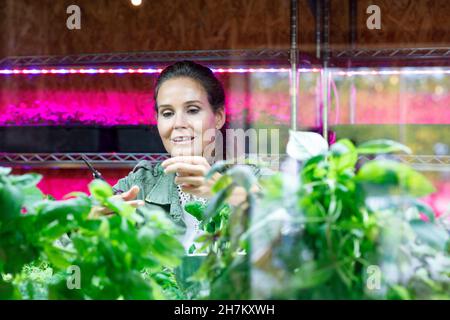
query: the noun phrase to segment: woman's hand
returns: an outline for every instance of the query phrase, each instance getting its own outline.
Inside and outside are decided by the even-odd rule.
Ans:
[[[127,191],[121,194],[113,196],[112,198],[120,199],[121,198],[128,204],[136,208],[141,206],[145,204],[145,202],[141,200],[132,200],[135,199],[139,192],[139,188],[138,186],[134,186]],[[105,207],[99,206],[94,206],[91,210],[88,217],[90,219],[94,219],[104,215],[105,217],[114,213],[111,209]]]
[[[161,164],[165,173],[176,173],[175,183],[181,186],[182,191],[203,198],[212,198],[211,188],[221,175],[218,173],[214,174],[211,179],[206,180],[205,176],[211,167],[207,160],[203,157],[199,156],[177,156],[166,160]]]
[[[160,165],[165,169],[164,173],[176,173],[175,183],[181,186],[182,191],[199,197],[208,198],[212,198],[211,188],[222,175],[216,172],[210,179],[206,180],[205,176],[211,167],[205,158],[200,156],[178,156],[166,160]],[[229,198],[229,203],[236,206],[243,204],[246,200],[247,194],[244,188],[239,186],[235,188]],[[252,187],[252,191],[257,192],[259,188],[256,185]]]

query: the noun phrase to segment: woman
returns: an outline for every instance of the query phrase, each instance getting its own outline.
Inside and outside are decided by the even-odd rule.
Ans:
[[[217,172],[208,182],[204,176],[209,170],[213,161],[215,135],[213,134],[222,128],[225,122],[225,113],[224,108],[225,96],[223,86],[210,69],[190,61],[182,61],[174,64],[164,69],[157,80],[154,95],[157,118],[157,127],[164,146],[171,157],[160,164],[153,166],[147,161],[140,162],[127,177],[120,179],[113,189],[127,191],[118,196],[122,198],[134,207],[145,206],[151,209],[156,207],[164,209],[177,222],[185,226],[186,231],[182,239],[185,248],[189,248],[199,233],[197,220],[183,210],[184,204],[192,200],[205,202],[212,197],[211,187],[220,176]],[[235,188],[230,200],[231,205],[238,205],[247,199],[244,188]],[[111,213],[105,208],[95,208],[91,216]]]

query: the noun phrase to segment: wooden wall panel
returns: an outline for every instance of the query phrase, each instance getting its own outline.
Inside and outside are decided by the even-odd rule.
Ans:
[[[128,0],[0,0],[0,12],[3,32],[2,47],[2,55],[38,55],[103,52],[177,50],[268,48],[285,48],[289,46],[289,0],[151,0],[143,0],[141,7],[133,7]],[[81,30],[68,30],[65,23],[67,18],[66,9],[69,4],[76,4],[80,6],[82,13]]]
[[[367,0],[358,0],[359,9],[358,30],[358,46],[363,47],[367,46],[376,47],[416,47],[439,46],[450,46],[450,1],[446,0],[397,0],[393,1]],[[367,15],[364,10],[371,4],[378,4],[381,10],[382,22],[381,30],[368,30],[365,25]]]
[[[357,0],[356,47],[363,48],[419,47],[450,46],[450,0]],[[331,13],[330,28],[332,48],[337,49],[347,48],[350,42],[349,33],[350,29],[349,24],[350,0],[330,0],[330,7]],[[378,5],[381,10],[381,30],[369,30],[365,24],[369,16],[366,12],[369,5]]]
[[[210,49],[289,48],[290,43],[289,16],[290,0],[143,0],[141,7],[133,7],[128,0],[0,0],[0,56],[25,55],[57,55],[100,52],[200,50]],[[450,46],[450,0],[357,0],[357,46],[366,48],[387,47],[399,47]],[[349,44],[349,0],[330,0],[330,41],[333,48],[346,48]],[[312,0],[299,0],[299,41],[301,50],[315,52],[315,19],[311,9]],[[382,30],[368,30],[366,26],[366,8],[371,4],[378,4],[382,11]],[[82,30],[68,30],[65,24],[67,16],[66,9],[71,4],[80,5],[82,12]]]

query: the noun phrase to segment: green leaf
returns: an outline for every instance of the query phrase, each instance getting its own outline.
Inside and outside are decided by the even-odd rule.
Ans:
[[[202,221],[203,219],[203,212],[205,207],[201,202],[197,201],[193,201],[186,203],[186,205],[184,207],[185,211],[187,212],[196,218],[197,220]]]
[[[213,165],[208,172],[205,177],[206,181],[207,180],[211,179],[214,174],[217,173],[223,174],[233,163],[229,161],[227,161],[221,160],[223,161],[218,161],[215,163]]]
[[[239,159],[238,161],[234,160],[223,160],[215,162],[208,172],[205,177],[206,180],[211,179],[214,174],[217,173],[223,174],[228,170],[234,166],[238,164],[244,166],[242,165],[257,166],[263,166],[268,165],[262,161],[260,161],[253,159]]]
[[[260,179],[259,184],[265,197],[265,198],[275,200],[282,198],[283,194],[284,187],[283,184],[283,178],[281,174],[280,173],[276,173],[269,177],[264,177]]]
[[[422,213],[428,218],[430,222],[435,222],[435,213],[431,207],[427,204],[418,200],[414,199],[412,202],[413,205]]]
[[[41,210],[41,214],[47,216],[53,216],[56,218],[59,216],[65,217],[69,214],[79,215],[86,216],[89,212],[91,208],[91,202],[89,198],[85,196],[81,197],[65,200],[57,201],[44,201]]]
[[[153,240],[153,248],[152,252],[153,256],[161,262],[164,266],[173,268],[177,266],[181,263],[181,257],[185,254],[184,248],[178,240],[173,237],[166,234],[160,234]]]
[[[241,186],[248,192],[251,188],[256,182],[257,180],[254,174],[253,175],[253,171],[250,167],[242,165],[237,165],[227,171],[227,176],[228,174],[231,178],[234,184]]]
[[[121,198],[114,198],[110,197],[105,199],[104,200],[103,204],[108,208],[122,216],[130,219],[135,211],[135,208],[130,205],[127,203]]]
[[[358,157],[355,147],[351,141],[347,139],[342,139],[336,143],[331,146],[330,150],[332,155],[331,159],[338,171],[341,171],[349,168],[353,169],[357,163]]]
[[[203,222],[206,222],[217,213],[225,203],[226,199],[231,195],[234,185],[232,184],[227,187],[226,188],[221,190],[211,198],[204,212],[204,215]]]
[[[158,229],[167,233],[171,233],[172,232],[177,231],[178,227],[175,224],[173,220],[169,218],[168,214],[161,209],[150,209],[146,207],[142,207],[140,210],[146,221],[146,226],[151,227],[154,229]]]
[[[407,288],[404,287],[399,285],[394,285],[390,287],[387,294],[387,298],[390,300],[410,300],[412,299],[410,294]]]
[[[46,227],[42,228],[40,234],[41,238],[43,238],[48,241],[51,240],[55,240],[59,238],[64,234],[69,231],[70,231],[68,227],[67,226],[60,223],[59,221],[55,220],[46,226]]]
[[[55,283],[51,283],[49,286],[48,290],[48,296],[49,300],[77,300],[86,299],[86,298],[83,293],[83,290],[72,289],[72,290],[68,288],[67,283],[66,277],[64,277]]]
[[[46,245],[44,249],[45,253],[52,265],[61,270],[66,270],[71,264],[72,266],[72,262],[67,259],[64,252],[61,250],[57,248],[52,245]]]
[[[301,172],[302,181],[303,180],[307,182],[317,180],[317,177],[322,177],[326,175],[327,171],[327,165],[328,167],[327,159],[325,155],[319,155],[309,159],[305,162]]]
[[[447,231],[443,228],[437,225],[430,222],[423,221],[423,220],[417,219],[410,221],[410,225],[417,235],[418,239],[439,251],[443,251],[446,247],[449,240],[449,235]]]
[[[2,277],[0,274],[0,300],[17,300],[22,298],[19,289],[11,283],[4,282],[1,278]],[[0,167],[0,169],[4,169],[2,168]]]
[[[11,183],[16,186],[22,188],[27,188],[36,186],[42,179],[42,175],[41,174],[33,173],[28,173],[30,174],[18,175],[11,175],[9,178]]]
[[[434,192],[435,192],[435,188],[428,179],[407,165],[393,161],[387,160],[373,160],[364,164],[357,174],[357,181],[370,184],[376,184],[388,187],[389,186],[398,186],[404,191],[415,197],[422,197]]]
[[[136,272],[130,272],[126,279],[126,290],[124,290],[124,299],[129,300],[147,300],[154,299],[153,292],[152,288],[149,282],[146,281],[140,273]]]
[[[231,178],[228,174],[224,174],[215,182],[211,190],[213,194],[214,194],[221,190],[225,188],[232,183],[232,179]]]
[[[5,184],[0,182],[0,221],[3,219],[9,219],[20,216],[21,212],[22,205],[24,201],[24,196],[19,188],[13,185],[7,180]]]
[[[189,254],[193,254],[195,252],[196,248],[195,244],[192,244],[190,248],[189,246],[188,253]]]
[[[398,152],[404,152],[408,154],[412,154],[411,149],[406,146],[395,141],[384,139],[374,140],[368,141],[359,145],[357,149],[358,154],[384,154]]]
[[[113,192],[112,188],[108,183],[104,181],[99,179],[94,179],[89,185],[89,189],[92,195],[98,200],[102,202],[103,201],[112,196],[113,196]]]
[[[22,191],[24,195],[24,199],[23,206],[28,209],[32,207],[33,204],[44,199],[44,195],[41,190],[35,187],[29,187],[22,190]]]
[[[308,261],[301,264],[299,268],[295,270],[295,276],[294,280],[296,284],[294,288],[303,289],[317,287],[325,283],[329,279],[330,279],[333,274],[333,268],[324,269],[326,268],[319,269],[317,262],[313,261]]]

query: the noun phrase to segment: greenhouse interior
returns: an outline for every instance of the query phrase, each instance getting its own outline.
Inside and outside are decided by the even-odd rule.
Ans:
[[[100,0],[54,1],[0,0],[0,54],[0,300],[450,300],[450,19],[449,0],[231,0]]]

